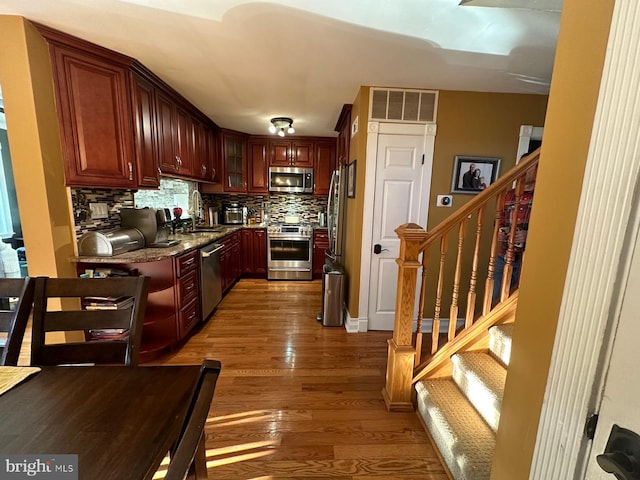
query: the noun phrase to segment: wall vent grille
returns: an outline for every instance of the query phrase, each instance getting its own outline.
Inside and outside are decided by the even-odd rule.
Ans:
[[[372,87],[370,98],[370,120],[417,123],[435,123],[437,106],[438,92],[431,90],[415,90],[382,88]]]

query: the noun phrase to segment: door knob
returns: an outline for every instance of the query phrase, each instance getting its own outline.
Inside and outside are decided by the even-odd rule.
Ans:
[[[634,432],[614,424],[611,431],[604,453],[596,456],[596,460],[598,464],[605,472],[613,474],[617,480],[640,480],[640,436]]]

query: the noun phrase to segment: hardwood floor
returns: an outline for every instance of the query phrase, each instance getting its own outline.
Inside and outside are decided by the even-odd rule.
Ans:
[[[226,480],[307,479],[361,480],[382,479],[390,480],[411,479],[446,480],[447,476],[415,413],[387,413],[380,391],[384,387],[388,332],[349,334],[341,327],[324,327],[314,318],[321,307],[321,282],[269,282],[265,280],[240,280],[223,300],[210,320],[179,350],[157,360],[154,364],[194,364],[207,357],[220,360],[223,366],[206,428],[206,438],[209,478]]]

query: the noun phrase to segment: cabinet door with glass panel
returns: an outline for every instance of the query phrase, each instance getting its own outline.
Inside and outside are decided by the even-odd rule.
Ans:
[[[224,178],[224,192],[247,192],[247,171],[246,148],[246,135],[234,131],[222,130],[222,137],[223,158]]]

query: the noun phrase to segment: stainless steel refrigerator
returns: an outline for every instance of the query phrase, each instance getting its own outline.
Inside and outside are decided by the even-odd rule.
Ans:
[[[329,243],[329,247],[327,251],[327,257],[333,261],[342,264],[343,260],[344,242],[344,237],[346,222],[346,184],[347,166],[342,166],[335,170],[332,175],[327,203],[327,222]]]
[[[329,242],[329,247],[326,252],[322,281],[322,310],[317,316],[318,321],[321,321],[323,326],[341,326],[344,321],[344,290],[345,286],[343,262],[344,238],[346,215],[345,195],[346,189],[346,166],[333,171],[328,199],[327,212],[327,223]]]

